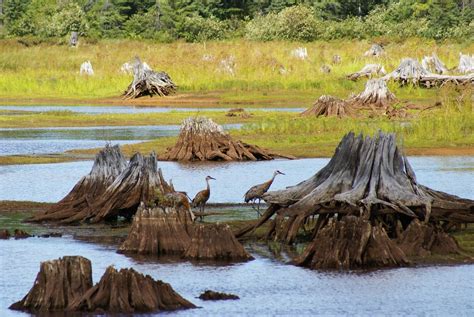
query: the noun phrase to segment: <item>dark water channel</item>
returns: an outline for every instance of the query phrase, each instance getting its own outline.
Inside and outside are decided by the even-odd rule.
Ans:
[[[299,182],[311,176],[328,162],[324,157],[313,159],[289,160],[279,160],[259,162],[243,162],[200,164],[182,164],[174,162],[158,162],[166,179],[172,179],[176,189],[187,191],[191,196],[205,187],[204,178],[209,175],[217,179],[211,183],[211,193],[210,202],[229,203],[243,202],[243,196],[247,189],[270,178],[274,170],[278,169],[287,175],[278,175],[271,189],[281,189]],[[50,202],[57,201],[66,195],[78,180],[89,172],[92,166],[92,161],[49,164],[13,165],[0,166],[0,200],[24,200]],[[466,156],[456,157],[410,157],[409,159],[417,175],[418,182],[429,187],[467,198],[474,199],[474,157]]]
[[[202,308],[168,314],[179,316],[327,316],[342,315],[379,316],[473,316],[474,312],[473,293],[474,265],[443,267],[405,268],[358,273],[317,272],[285,264],[251,251],[256,259],[246,263],[227,266],[196,265],[188,262],[178,263],[160,263],[152,261],[140,261],[115,253],[115,248],[80,242],[67,237],[61,238],[14,240],[0,241],[0,269],[0,316],[27,316],[27,314],[6,310],[10,304],[22,298],[31,287],[38,271],[40,262],[66,255],[83,255],[92,261],[94,282],[97,282],[108,266],[113,264],[117,268],[132,267],[141,272],[170,283],[174,289],[186,298]],[[205,302],[195,298],[207,288],[237,294],[242,299],[235,301]]]

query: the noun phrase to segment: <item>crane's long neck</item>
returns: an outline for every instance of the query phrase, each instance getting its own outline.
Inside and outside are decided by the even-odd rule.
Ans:
[[[207,189],[207,191],[210,191],[210,186],[209,181],[210,180],[206,179]]]
[[[272,178],[271,178],[269,182],[271,183],[269,184],[272,184],[277,174],[278,173],[274,173]]]

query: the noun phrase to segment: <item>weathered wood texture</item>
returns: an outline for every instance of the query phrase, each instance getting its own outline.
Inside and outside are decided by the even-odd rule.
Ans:
[[[36,313],[50,311],[63,311],[75,300],[85,294],[87,290],[92,287],[92,272],[91,263],[88,259],[78,256],[66,256],[56,260],[41,262],[40,269],[33,286],[26,296],[22,300],[11,305],[10,309],[26,311]]]
[[[473,73],[474,71],[474,55],[464,54],[460,53],[459,65],[458,66],[457,71],[461,73]]]
[[[154,72],[147,64],[142,62],[137,56],[133,66],[133,72],[134,78],[122,96],[126,99],[138,98],[147,95],[151,97],[154,95],[165,96],[172,94],[176,91],[177,87],[167,73],[163,72]]]
[[[96,156],[93,166],[89,174],[81,178],[67,195],[57,203],[53,205],[44,212],[39,213],[30,219],[32,221],[54,221],[73,222],[81,212],[88,209],[106,190],[123,171],[125,170],[127,163],[118,145],[113,146],[107,145]],[[80,217],[78,220],[82,220]]]
[[[428,88],[443,85],[447,83],[450,83],[458,85],[463,84],[474,84],[474,73],[461,76],[433,74],[422,66],[417,60],[410,58],[404,58],[396,69],[382,78],[385,80],[393,80],[401,83],[402,84],[411,84],[424,86]]]
[[[191,242],[192,226],[192,221],[189,208],[183,207],[161,207],[147,208],[142,205],[137,212],[133,220],[132,227],[127,238],[119,248],[119,253],[131,253],[161,255],[182,255],[188,247]]]
[[[216,161],[221,160],[225,161],[266,160],[271,160],[277,157],[281,157],[290,158],[290,157],[279,155],[252,145],[239,141],[234,141],[229,134],[224,131],[222,127],[214,122],[210,119],[203,117],[191,117],[183,121],[178,139],[175,145],[159,158],[163,160],[182,161]]]
[[[369,79],[366,83],[364,91],[348,99],[347,103],[348,102],[353,108],[368,109],[378,113],[381,112],[385,114],[392,109],[391,105],[397,100],[394,94],[389,90],[385,81],[381,79]]]
[[[335,97],[327,95],[322,95],[316,101],[311,108],[308,109],[301,113],[302,116],[314,116],[318,117],[323,116],[335,116],[340,118],[347,117],[351,117],[355,116],[355,109],[349,104],[345,101]]]
[[[370,49],[365,52],[364,55],[370,57],[370,56],[379,57],[385,54],[385,52],[382,46],[378,44],[373,44],[370,48]]]
[[[347,78],[351,80],[357,80],[360,78],[366,77],[367,78],[371,78],[375,76],[382,76],[386,74],[386,72],[384,68],[381,64],[367,64],[359,71],[348,75]]]
[[[235,237],[227,224],[215,224],[201,225],[203,224],[195,226],[190,244],[184,254],[183,257],[187,259],[198,260],[228,261],[230,262],[247,261],[254,258],[249,254]]]
[[[444,64],[438,57],[435,52],[431,54],[433,55],[429,56],[425,56],[422,60],[422,67],[429,71],[429,72],[439,74],[444,74],[448,72],[448,70]]]
[[[98,284],[91,288],[80,298],[69,305],[68,310],[72,311],[95,312],[101,313],[105,312],[110,313],[133,313],[148,312],[169,311],[183,309],[195,308],[196,306],[182,297],[174,291],[170,284],[154,280],[151,276],[142,274],[132,269],[121,269],[118,272],[113,266],[108,267]]]

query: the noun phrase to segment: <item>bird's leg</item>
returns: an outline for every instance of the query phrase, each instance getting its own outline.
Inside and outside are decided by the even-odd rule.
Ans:
[[[260,206],[261,199],[259,198],[258,197],[257,209],[257,213],[260,218],[261,214],[259,210]]]

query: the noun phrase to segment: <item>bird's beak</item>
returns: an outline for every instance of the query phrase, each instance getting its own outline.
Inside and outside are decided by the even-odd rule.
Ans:
[[[278,171],[279,174],[284,175],[285,175],[285,173]]]
[[[211,179],[216,180],[216,179],[212,177],[208,177]]]

